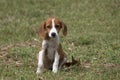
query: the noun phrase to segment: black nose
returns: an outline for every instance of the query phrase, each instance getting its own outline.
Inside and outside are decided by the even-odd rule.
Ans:
[[[55,37],[56,35],[56,33],[51,33],[52,37]]]

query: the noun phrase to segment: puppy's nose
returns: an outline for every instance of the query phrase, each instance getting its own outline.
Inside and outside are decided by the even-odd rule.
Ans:
[[[51,32],[52,37],[55,37],[56,35],[57,34],[53,32],[52,34]]]

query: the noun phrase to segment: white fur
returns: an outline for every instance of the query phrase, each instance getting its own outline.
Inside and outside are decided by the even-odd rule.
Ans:
[[[47,47],[47,40],[43,40],[42,45],[42,49],[39,53],[38,60],[38,66],[36,74],[37,73],[38,74],[42,73],[44,65],[43,64],[43,59],[45,51],[45,50]]]
[[[58,35],[57,31],[55,27],[55,23],[54,20],[56,19],[52,19],[52,29],[50,30],[49,37],[52,37],[51,33],[52,35],[52,33],[56,33],[57,37]]]
[[[58,69],[60,56],[56,50],[55,52],[55,57],[53,65],[53,69],[51,70],[55,73],[57,73]]]
[[[54,58],[54,54],[58,47],[59,43],[59,37],[55,37],[57,38],[51,38],[48,42],[48,54],[47,55],[49,59],[53,60]]]

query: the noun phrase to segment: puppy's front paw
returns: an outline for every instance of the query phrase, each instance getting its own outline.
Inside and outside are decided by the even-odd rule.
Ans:
[[[57,73],[58,69],[57,68],[53,68],[52,72],[55,73]]]
[[[36,73],[37,75],[42,73],[42,70],[38,69],[37,69]]]

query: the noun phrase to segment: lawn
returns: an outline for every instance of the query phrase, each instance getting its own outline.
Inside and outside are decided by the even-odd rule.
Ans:
[[[0,80],[119,80],[120,78],[120,0],[0,0]],[[55,74],[48,70],[41,75],[36,75],[37,62],[36,55],[38,54],[41,41],[42,41],[38,34],[40,24],[44,21],[51,16],[55,16],[59,18],[67,25],[68,29],[68,33],[66,37],[63,37],[62,33],[61,35],[61,42],[64,50],[67,54],[68,56],[68,60],[71,60],[71,56],[73,56],[77,59],[81,58],[80,59],[81,64],[82,65],[78,66],[75,65],[67,69],[63,69],[56,74]]]

